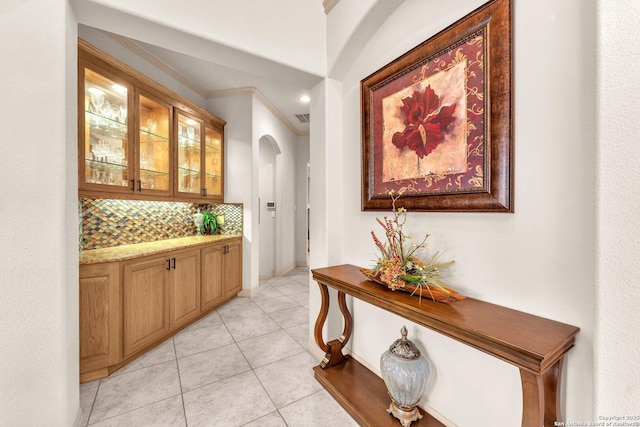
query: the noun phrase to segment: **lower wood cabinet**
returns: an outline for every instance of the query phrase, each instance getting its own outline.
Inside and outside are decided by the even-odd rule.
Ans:
[[[242,288],[242,242],[239,240],[233,242],[210,246],[202,250],[202,284],[201,288],[202,310],[206,311],[237,295]]]
[[[170,259],[166,256],[125,263],[123,269],[123,290],[124,354],[125,358],[141,350],[170,332],[170,316],[169,279],[168,270]]]
[[[84,382],[105,377],[175,333],[196,319],[236,296],[242,287],[242,238],[234,238],[193,249],[178,250],[121,262],[80,265],[80,380]]]
[[[193,250],[174,253],[171,258],[171,270],[169,271],[170,281],[170,329],[174,330],[194,319],[200,315],[201,311],[200,295],[201,293],[200,281],[201,273],[201,254],[200,249]]]
[[[209,310],[224,301],[225,297],[223,286],[223,273],[222,269],[224,253],[223,252],[224,245],[216,245],[202,249],[202,254],[201,297],[202,311]]]
[[[224,275],[224,284],[225,300],[236,296],[242,289],[242,242],[239,240],[237,241],[226,244],[226,250],[224,254],[222,270]]]
[[[81,265],[79,272],[79,309],[80,373],[83,374],[105,368],[120,361],[121,355],[121,316],[119,268],[118,263],[108,263],[104,264]]]

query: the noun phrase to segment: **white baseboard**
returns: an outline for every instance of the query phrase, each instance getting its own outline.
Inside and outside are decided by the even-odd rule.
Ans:
[[[237,294],[239,298],[240,297],[252,297],[257,295],[259,291],[258,287],[254,287],[256,288],[247,289],[243,289]]]

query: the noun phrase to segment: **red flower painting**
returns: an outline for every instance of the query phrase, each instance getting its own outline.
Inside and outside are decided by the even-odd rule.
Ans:
[[[396,132],[392,138],[392,143],[400,150],[407,148],[414,151],[420,159],[426,156],[442,143],[448,128],[455,120],[454,112],[456,108],[456,104],[445,106],[441,105],[441,99],[429,85],[424,92],[416,91],[409,97],[403,98],[400,110],[404,118],[405,129],[401,132]]]

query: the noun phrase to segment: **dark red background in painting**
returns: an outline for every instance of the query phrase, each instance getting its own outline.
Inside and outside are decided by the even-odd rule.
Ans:
[[[402,71],[373,88],[371,102],[373,125],[374,184],[373,189],[373,197],[387,197],[390,190],[398,190],[404,187],[409,188],[408,192],[415,195],[422,194],[449,194],[487,191],[488,186],[486,156],[486,147],[488,135],[486,131],[486,118],[489,102],[485,76],[486,40],[484,28],[453,46]],[[449,67],[459,53],[467,57],[466,81],[467,105],[466,118],[475,128],[470,127],[467,138],[467,171],[463,173],[443,175],[433,175],[384,183],[382,179],[383,149],[383,132],[382,99],[415,84],[423,76],[428,77]],[[482,185],[478,186],[473,184],[472,178],[482,178]],[[481,39],[472,45],[466,42]],[[478,166],[481,172],[478,176]]]

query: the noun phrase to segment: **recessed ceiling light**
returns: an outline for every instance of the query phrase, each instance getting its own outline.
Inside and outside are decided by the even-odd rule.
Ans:
[[[309,103],[310,101],[310,96],[305,94],[299,97],[299,101],[303,103]]]

